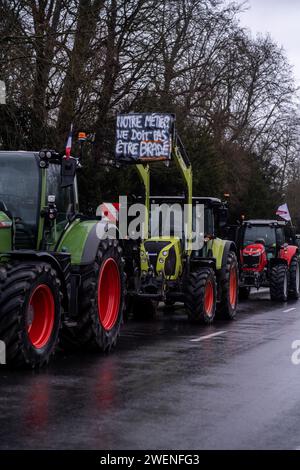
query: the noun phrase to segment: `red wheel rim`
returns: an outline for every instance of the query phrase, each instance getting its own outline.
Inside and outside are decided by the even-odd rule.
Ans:
[[[237,272],[235,267],[233,266],[230,271],[229,290],[229,298],[230,304],[232,308],[235,308],[237,299]]]
[[[101,268],[98,285],[98,312],[100,321],[105,330],[111,330],[114,326],[117,320],[120,306],[121,289],[121,285],[119,269],[116,261],[112,258],[108,258],[104,263]]]
[[[33,346],[37,349],[44,347],[47,343],[53,331],[55,315],[55,304],[53,295],[51,290],[46,284],[40,284],[35,288],[30,297],[28,308],[28,328],[27,330],[29,338]]]
[[[206,285],[205,291],[204,304],[205,311],[208,316],[211,317],[213,313],[214,299],[214,290],[213,285],[211,280],[209,280]]]

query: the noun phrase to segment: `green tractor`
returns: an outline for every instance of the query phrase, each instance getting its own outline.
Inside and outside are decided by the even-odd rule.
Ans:
[[[106,239],[104,234],[109,227],[109,222],[87,217],[79,212],[76,171],[80,166],[80,159],[63,155],[51,150],[43,150],[39,152],[0,151],[0,340],[5,343],[7,364],[13,367],[38,367],[46,364],[55,351],[60,339],[61,347],[79,346],[108,352],[115,344],[121,327],[125,293],[122,252],[118,240]]]
[[[236,247],[233,242],[216,237],[215,220],[224,220],[225,208],[219,199],[192,197],[192,169],[190,161],[180,139],[175,130],[174,115],[142,113],[118,116],[117,124],[116,160],[120,164],[134,164],[144,185],[146,213],[139,249],[134,251],[132,257],[132,267],[127,270],[128,307],[136,318],[153,316],[158,301],[164,301],[168,306],[177,300],[184,302],[190,320],[211,324],[217,313],[221,317],[231,319],[236,316],[238,295],[238,267]],[[167,166],[174,161],[182,175],[185,185],[185,195],[182,197],[150,196],[150,166],[153,162],[164,161]],[[169,209],[158,218],[153,217],[153,210],[160,212],[162,204]],[[161,228],[168,222],[168,231],[167,236]],[[202,231],[197,226],[197,220],[202,218]],[[195,234],[202,243],[194,243]],[[176,210],[184,216],[176,218]]]

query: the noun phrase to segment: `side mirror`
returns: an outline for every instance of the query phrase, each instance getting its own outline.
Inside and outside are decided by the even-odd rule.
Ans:
[[[70,159],[64,158],[62,159],[61,168],[61,186],[62,188],[66,187],[71,186],[73,185],[76,172],[76,168],[77,164],[76,159],[72,158],[68,158]]]

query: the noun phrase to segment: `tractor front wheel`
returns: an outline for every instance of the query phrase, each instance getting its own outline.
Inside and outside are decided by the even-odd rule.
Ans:
[[[271,267],[270,278],[270,292],[271,300],[283,302],[287,301],[288,295],[288,266],[285,264],[279,264]]]
[[[214,271],[209,268],[203,268],[191,273],[190,274],[186,282],[185,305],[190,321],[195,322],[201,322],[206,324],[210,324],[214,321],[216,306],[216,279]]]
[[[218,316],[222,318],[231,320],[236,316],[237,310],[239,288],[238,284],[239,280],[238,268],[238,264],[236,256],[234,252],[230,251],[228,255],[226,264],[225,269],[225,273],[224,277],[220,281],[221,296],[220,301],[217,307],[217,312]]]
[[[56,348],[61,322],[61,299],[60,282],[56,272],[49,264],[38,262],[26,263],[22,262],[9,265],[1,270],[0,277],[0,338],[6,345],[6,361],[9,366],[16,367],[40,367],[47,363]]]
[[[299,258],[296,254],[292,259],[290,264],[289,271],[289,290],[288,295],[290,299],[295,299],[295,300],[299,299],[300,293],[300,271]]]

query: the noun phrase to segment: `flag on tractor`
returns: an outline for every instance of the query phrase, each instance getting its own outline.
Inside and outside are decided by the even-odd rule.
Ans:
[[[107,220],[113,223],[117,223],[119,218],[120,203],[102,203],[97,209],[96,214],[97,216],[101,216],[102,218]]]
[[[71,124],[69,134],[67,140],[65,151],[66,158],[70,158],[72,145],[72,138],[73,128],[73,124]]]
[[[279,206],[276,212],[276,215],[280,216],[282,218],[287,221],[291,221],[291,218],[287,204],[284,204]]]

